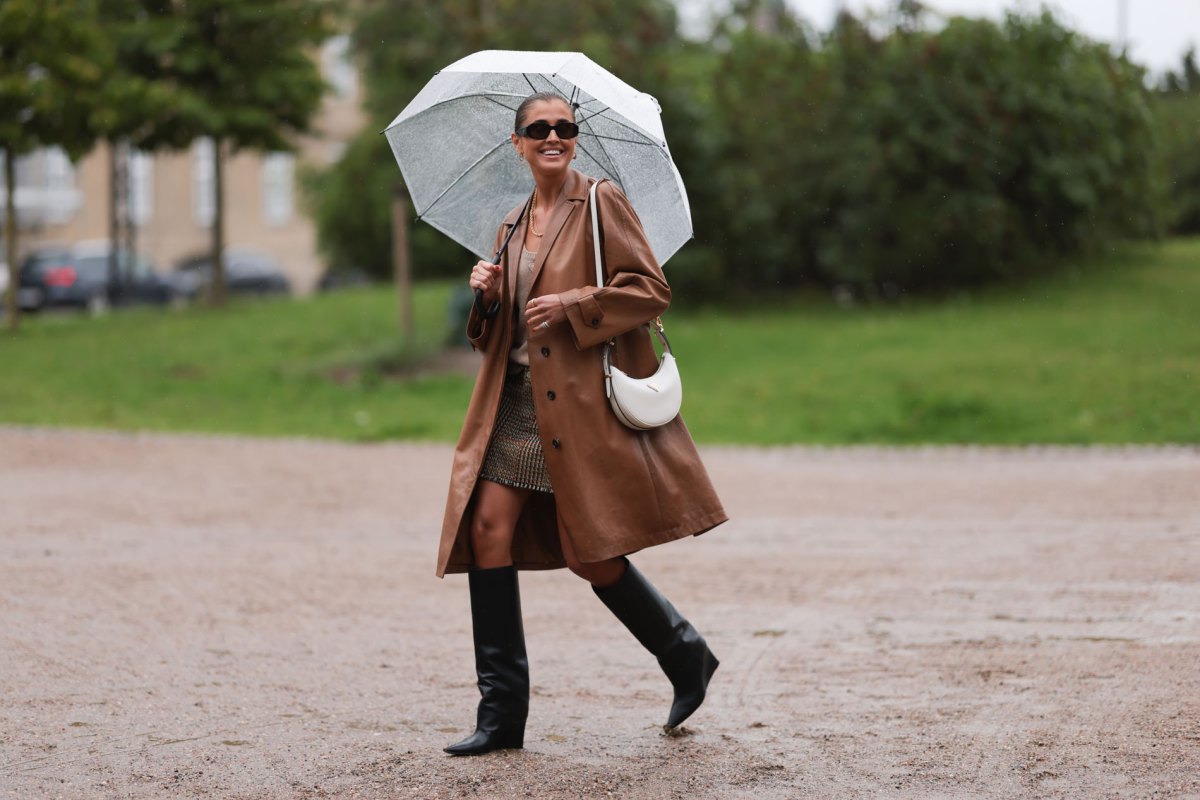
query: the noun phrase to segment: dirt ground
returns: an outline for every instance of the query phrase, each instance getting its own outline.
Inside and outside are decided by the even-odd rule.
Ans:
[[[702,630],[722,662],[705,703],[679,738],[661,736],[671,690],[655,664],[577,578],[564,571],[522,574],[533,695],[525,750],[455,760],[440,748],[471,731],[476,703],[465,578],[432,575],[451,449],[441,445],[374,445],[0,429],[0,796],[16,798],[199,797],[242,798],[725,798],[1200,797],[1200,451],[1193,449],[704,449],[704,456],[733,520],[709,534],[641,553],[637,564]]]

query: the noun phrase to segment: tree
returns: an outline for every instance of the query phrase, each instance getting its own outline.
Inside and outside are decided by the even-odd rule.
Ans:
[[[93,0],[5,0],[0,5],[0,146],[3,150],[6,193],[5,225],[10,281],[6,302],[7,326],[15,331],[19,324],[17,247],[19,235],[15,204],[16,186],[15,157],[41,147],[59,146],[74,160],[92,147],[103,127],[103,105],[99,91],[111,63],[111,53],[96,24],[96,9]]]
[[[332,0],[161,0],[141,4],[138,59],[143,73],[171,91],[174,101],[165,107],[155,105],[143,124],[128,131],[129,141],[141,149],[184,148],[203,136],[213,139],[215,203],[211,245],[214,268],[212,303],[222,305],[225,296],[223,171],[226,155],[242,149],[291,150],[297,135],[307,132],[325,88],[313,56],[317,47],[335,31],[338,4]]]

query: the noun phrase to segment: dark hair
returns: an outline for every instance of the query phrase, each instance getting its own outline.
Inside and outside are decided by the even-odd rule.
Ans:
[[[514,132],[522,126],[523,118],[531,105],[540,101],[559,101],[565,104],[571,109],[572,121],[574,121],[574,106],[564,97],[556,92],[539,92],[526,97],[518,107],[516,112],[514,128]]]

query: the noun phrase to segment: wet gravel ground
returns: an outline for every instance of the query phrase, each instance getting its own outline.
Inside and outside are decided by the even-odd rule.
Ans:
[[[440,445],[338,443],[0,429],[0,797],[458,798],[1200,797],[1200,451],[1193,449],[769,449],[705,448],[703,455],[734,520],[709,534],[638,554],[637,564],[705,634],[721,661],[707,701],[676,738],[661,735],[671,690],[656,666],[578,579],[564,571],[522,574],[522,593],[534,691],[524,750],[456,760],[439,749],[471,731],[476,703],[465,578],[432,576],[451,448]]]

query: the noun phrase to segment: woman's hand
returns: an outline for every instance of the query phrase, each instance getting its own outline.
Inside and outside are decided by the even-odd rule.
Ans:
[[[468,282],[472,290],[483,290],[484,307],[488,308],[497,300],[500,286],[501,266],[481,259],[473,268]]]
[[[526,322],[530,337],[544,332],[551,326],[566,319],[566,312],[559,294],[553,294],[529,299],[525,311]]]

